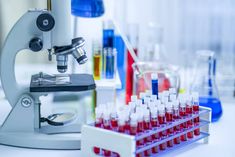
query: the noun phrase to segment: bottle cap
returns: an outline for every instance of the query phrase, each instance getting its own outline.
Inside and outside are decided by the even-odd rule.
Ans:
[[[150,98],[149,97],[145,97],[144,99],[144,103],[147,104],[151,103],[150,102]]]
[[[138,118],[136,113],[132,113],[130,117],[130,123],[131,125],[136,124],[137,124],[137,120]]]
[[[151,114],[152,119],[153,118],[156,118],[158,115],[158,109],[159,108],[155,107],[150,110]]]
[[[178,94],[176,92],[176,88],[170,88],[169,90],[170,94]]]
[[[140,96],[139,94],[140,99],[144,99],[145,95],[145,93],[144,92],[140,92]]]
[[[175,99],[176,101],[176,94],[170,94],[170,100],[172,103]]]
[[[157,100],[157,96],[155,95],[151,95],[150,97],[150,101],[154,101]]]
[[[131,97],[131,101],[134,102],[136,102],[138,98],[137,97],[136,95],[132,95]]]
[[[158,108],[159,115],[160,114],[165,114],[165,106],[164,105],[160,105]]]

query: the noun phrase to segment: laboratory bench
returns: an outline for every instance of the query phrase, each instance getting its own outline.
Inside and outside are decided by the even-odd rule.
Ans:
[[[171,152],[164,156],[187,157],[200,157],[208,156],[219,157],[223,156],[227,157],[231,157],[235,155],[235,149],[234,145],[235,137],[234,133],[235,127],[235,113],[234,115],[235,109],[235,101],[233,100],[228,103],[223,103],[223,115],[219,121],[211,124],[210,131],[209,144],[204,144],[200,141],[196,143],[187,146],[181,149]],[[12,147],[8,146],[0,145],[0,157],[13,157],[17,155],[17,157],[25,157],[30,156],[39,157],[43,156],[58,157],[82,157],[80,150],[51,150],[31,149]],[[0,123],[2,123],[9,112],[10,111],[10,107],[8,103],[5,99],[1,99],[0,102],[1,106],[0,113]]]

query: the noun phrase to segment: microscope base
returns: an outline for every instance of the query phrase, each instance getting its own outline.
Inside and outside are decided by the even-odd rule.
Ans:
[[[35,133],[25,132],[0,132],[0,144],[5,145],[27,148],[44,149],[63,150],[76,150],[81,148],[81,135],[80,133],[68,134],[56,134],[50,135],[34,132]]]

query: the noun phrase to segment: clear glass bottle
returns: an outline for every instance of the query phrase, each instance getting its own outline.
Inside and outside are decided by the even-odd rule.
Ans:
[[[191,85],[191,92],[199,92],[199,105],[202,106],[208,107],[212,109],[212,122],[216,121],[221,117],[222,113],[222,107],[221,102],[219,98],[218,91],[215,80],[215,67],[214,63],[215,59],[215,55],[213,51],[203,50],[201,50],[196,52],[196,63],[194,71],[194,75],[193,77],[194,79]]]

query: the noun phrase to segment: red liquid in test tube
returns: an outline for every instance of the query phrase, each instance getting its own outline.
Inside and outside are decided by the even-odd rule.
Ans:
[[[180,103],[180,108],[179,115],[180,113],[180,118],[183,119],[186,117],[186,109],[185,102],[184,101]],[[187,122],[183,122],[185,123],[180,124],[180,128],[182,132],[186,129],[187,129]],[[181,135],[180,139],[181,137],[181,141],[187,141],[187,136],[188,135],[184,134],[182,135]]]
[[[101,128],[102,126],[103,121],[102,116],[102,112],[100,108],[96,108],[95,111],[96,118],[95,121],[95,127]],[[100,148],[96,147],[95,146],[93,150],[95,154],[100,154]]]
[[[160,126],[165,124],[165,107],[163,106],[162,105],[159,109],[158,121],[160,125]],[[162,139],[166,138],[167,134],[167,130],[165,130],[161,132],[160,131],[159,135],[161,139]],[[160,143],[159,148],[161,150],[165,150],[167,146],[166,142],[165,142],[161,144]]]
[[[145,109],[143,113],[144,113],[144,131],[149,131],[151,129],[150,120],[150,113],[148,109]],[[149,144],[153,141],[152,140],[151,136],[144,138],[144,141],[145,145]],[[147,150],[145,150],[144,153],[145,156],[150,156],[151,154],[151,149]]]
[[[144,127],[143,114],[142,113],[138,113],[138,118],[137,127],[137,131],[138,133],[142,133],[144,131]],[[144,140],[143,139],[139,139],[141,140],[137,141],[137,146],[143,146],[144,144]]]
[[[193,113],[195,114],[199,114],[199,94],[197,92],[193,92],[195,93],[192,93],[193,99]],[[194,126],[199,126],[200,119],[199,116],[195,118],[194,119]],[[200,128],[198,128],[194,130],[194,135],[196,136],[200,135]]]
[[[110,115],[108,111],[106,111],[105,113],[104,111],[103,124],[104,129],[111,130],[110,117]],[[103,149],[103,153],[105,157],[110,157],[111,155],[111,151]]]
[[[166,120],[168,124],[172,123],[173,119],[173,112],[172,105],[173,104],[169,103],[168,104],[166,107]],[[168,136],[169,135],[173,135],[174,131],[173,126],[171,129],[170,127],[167,131]],[[167,140],[167,146],[169,147],[173,147],[173,140],[169,140],[168,142]]]
[[[151,111],[151,127],[153,128],[157,128],[159,126],[158,119],[158,112],[157,108],[153,108]],[[155,141],[159,140],[159,133],[154,134],[152,136],[152,140]],[[158,153],[158,146],[156,146],[152,148],[152,153]]]
[[[186,110],[186,115],[188,116],[192,116],[193,110],[192,106],[191,101],[187,101]],[[192,128],[193,126],[193,120],[189,120],[188,122],[187,120],[187,128]],[[191,131],[187,133],[187,137],[189,138],[193,138],[193,133],[194,135],[193,131]]]
[[[177,100],[174,102],[173,111],[173,120],[175,121],[179,120],[180,116],[179,118],[179,103]],[[178,126],[174,126],[174,133],[176,134],[180,132],[180,125],[176,125]],[[175,139],[174,137],[174,144],[180,144],[180,137],[176,137]]]

